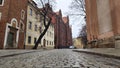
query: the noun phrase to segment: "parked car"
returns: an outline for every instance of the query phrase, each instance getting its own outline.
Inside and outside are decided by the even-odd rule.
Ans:
[[[73,46],[69,46],[70,49],[76,49],[76,47],[72,45]]]

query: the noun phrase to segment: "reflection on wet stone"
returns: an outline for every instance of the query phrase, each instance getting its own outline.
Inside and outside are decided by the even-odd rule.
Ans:
[[[116,59],[106,58],[99,56],[93,55],[82,53],[74,52],[71,50],[66,50],[62,49],[64,50],[53,50],[41,52],[30,53],[28,54],[24,54],[16,56],[4,58],[5,59],[0,59],[0,67],[5,68],[118,68],[120,67],[119,63],[120,65],[120,61],[116,60]]]

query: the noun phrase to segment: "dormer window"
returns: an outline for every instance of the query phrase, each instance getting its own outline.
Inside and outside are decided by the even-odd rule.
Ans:
[[[4,6],[3,5],[4,0],[0,0],[0,6]]]

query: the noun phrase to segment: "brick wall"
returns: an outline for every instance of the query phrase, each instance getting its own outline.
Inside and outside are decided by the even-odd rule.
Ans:
[[[4,3],[4,5],[2,6],[0,6],[0,11],[2,14],[1,20],[0,23],[1,23],[0,28],[0,41],[1,45],[0,43],[0,48],[3,48],[5,35],[6,28],[6,24],[8,23],[11,24],[11,20],[14,18],[16,18],[18,22],[18,26],[19,28],[20,19],[24,24],[25,27],[26,25],[26,15],[27,11],[26,13],[27,7],[27,0],[5,0]],[[19,39],[17,40],[19,40],[18,44],[18,48],[23,48],[24,42],[24,34],[26,26],[25,28],[24,26],[24,31],[19,33]],[[25,19],[23,20],[21,20],[21,10],[24,10],[25,12]]]
[[[4,39],[5,33],[6,24],[5,21],[6,23],[8,19],[8,15],[9,3],[10,1],[5,0],[4,5],[2,6],[0,6],[0,10],[2,17],[1,15],[0,26],[0,41],[1,45],[0,43],[0,48],[3,48],[4,43]],[[7,2],[6,3],[6,1],[7,1]]]
[[[106,42],[106,41],[104,41],[105,40],[113,37],[114,35],[114,34],[118,33],[117,28],[118,28],[117,25],[118,25],[115,19],[116,19],[115,13],[116,13],[115,11],[111,11],[111,10],[115,10],[114,5],[115,5],[113,1],[111,0],[105,0],[107,1],[99,0],[85,0],[86,4],[86,11],[87,17],[86,15],[87,21],[87,33],[89,42],[91,42],[95,40],[95,39],[100,40],[101,40],[102,38],[103,42],[101,43],[105,43],[105,44],[106,45]],[[109,43],[108,42],[108,40],[107,42],[108,44],[112,41],[109,41]],[[104,47],[106,47],[108,46],[109,47],[108,45],[107,44],[107,46]],[[113,44],[112,48],[114,46]],[[104,46],[102,46],[103,48]],[[113,42],[114,44],[114,41]]]
[[[55,30],[55,48],[68,48],[72,43],[72,37],[71,30],[69,26],[69,20],[67,23],[64,21],[63,21],[61,13],[61,11],[60,11],[56,14],[56,18],[57,22],[55,24],[54,22]],[[68,19],[67,18],[67,20],[68,20]],[[68,45],[68,43],[69,43],[69,44]]]

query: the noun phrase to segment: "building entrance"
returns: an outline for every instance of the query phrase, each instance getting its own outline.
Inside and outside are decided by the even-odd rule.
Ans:
[[[7,48],[13,48],[14,46],[13,47],[14,43],[14,33],[10,32],[8,35],[7,42],[7,46],[8,44]]]
[[[10,49],[8,48],[12,49],[10,48],[16,48],[16,44],[17,46],[16,41],[16,37],[17,29],[13,27],[8,27],[10,28],[10,32],[8,34],[7,40],[7,44],[6,48]]]

